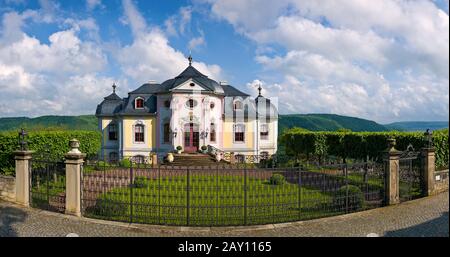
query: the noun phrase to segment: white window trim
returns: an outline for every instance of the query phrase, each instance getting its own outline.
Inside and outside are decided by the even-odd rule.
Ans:
[[[191,110],[191,111],[195,109],[195,108],[199,106],[199,101],[197,99],[191,98],[189,98],[185,101],[184,106],[187,110]],[[190,108],[188,104],[188,103],[191,99],[192,100],[197,104],[192,107],[194,108]]]
[[[145,107],[145,99],[142,97],[136,97],[134,101],[134,105],[135,109],[139,109],[144,109]],[[138,108],[137,105],[137,101],[141,99],[142,101],[143,99],[143,107],[141,108],[140,107]]]
[[[259,130],[260,132],[259,134],[260,140],[265,141],[269,141],[270,132],[269,125],[270,124],[265,123],[261,123],[260,126]],[[261,135],[262,129],[261,129],[263,125],[267,126],[267,134],[268,132],[267,138],[262,138]]]
[[[233,125],[233,143],[236,144],[245,144],[246,142],[246,125],[242,123],[237,123]],[[235,136],[236,126],[239,126],[237,125],[242,125],[244,129],[243,128],[244,132],[243,131],[244,135],[244,140],[242,141],[236,141],[235,138],[236,140]]]
[[[239,99],[235,99],[233,102],[233,110],[236,111],[240,111],[244,110],[244,105],[243,101]],[[242,107],[238,109],[236,108],[235,107],[236,102],[239,102],[241,106]]]
[[[145,132],[146,128],[146,125],[142,123],[135,123],[133,126],[133,136],[132,134],[133,138],[133,144],[146,144],[146,139],[147,135],[146,135],[147,133]],[[135,136],[135,127],[137,126],[142,126],[143,128],[144,138],[144,142],[140,142],[139,140],[139,142],[134,139],[136,139]]]

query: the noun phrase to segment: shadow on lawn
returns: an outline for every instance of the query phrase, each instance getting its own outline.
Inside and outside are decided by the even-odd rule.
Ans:
[[[15,223],[19,223],[24,222],[27,216],[26,212],[25,212],[19,208],[8,206],[0,206],[0,237],[16,237],[18,236],[17,231],[11,226]]]

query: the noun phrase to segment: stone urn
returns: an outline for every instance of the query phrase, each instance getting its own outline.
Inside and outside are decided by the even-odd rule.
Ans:
[[[168,153],[167,156],[167,160],[170,164],[171,163],[174,161],[174,157],[173,153]]]
[[[216,162],[220,162],[222,158],[221,159],[221,154],[220,153],[216,153],[215,158]]]

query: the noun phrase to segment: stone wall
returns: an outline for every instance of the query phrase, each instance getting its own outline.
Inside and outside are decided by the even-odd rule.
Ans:
[[[448,176],[449,170],[447,169],[448,170],[435,171],[434,175],[435,181],[434,188],[434,192],[435,194],[440,193],[446,191],[448,191],[449,187],[449,180]]]
[[[11,176],[6,176],[0,175],[0,199],[10,201],[15,201],[16,196],[15,195],[15,178]]]

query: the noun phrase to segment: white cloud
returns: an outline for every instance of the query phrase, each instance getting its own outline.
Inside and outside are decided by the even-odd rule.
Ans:
[[[188,48],[191,50],[193,50],[199,47],[200,46],[205,45],[206,43],[204,36],[205,35],[200,35],[202,36],[196,37],[191,39],[188,44]]]
[[[279,97],[282,112],[330,112],[371,118],[381,121],[416,119],[448,119],[449,47],[449,15],[430,1],[395,1],[391,0],[369,1],[352,0],[340,1],[319,1],[305,0],[257,1],[209,0],[212,11],[217,18],[226,20],[233,25],[236,31],[256,42],[257,46],[255,60],[264,67],[266,84],[274,95]],[[272,46],[282,46],[283,52],[276,52]]]
[[[132,44],[125,46],[118,50],[117,58],[124,73],[137,81],[137,83],[143,83],[149,80],[156,80],[161,83],[166,79],[171,78],[177,75],[186,68],[188,63],[186,57],[179,51],[170,46],[169,42],[164,32],[157,27],[149,27],[140,13],[131,1],[124,0],[125,14],[125,20],[129,21],[129,24],[133,32],[134,40]],[[213,78],[219,79],[221,75],[221,68],[217,65],[209,65],[199,62],[194,62],[193,65],[204,74]]]
[[[100,0],[86,0],[86,7],[88,11],[92,11],[93,10],[97,7],[102,7],[102,1]]]

